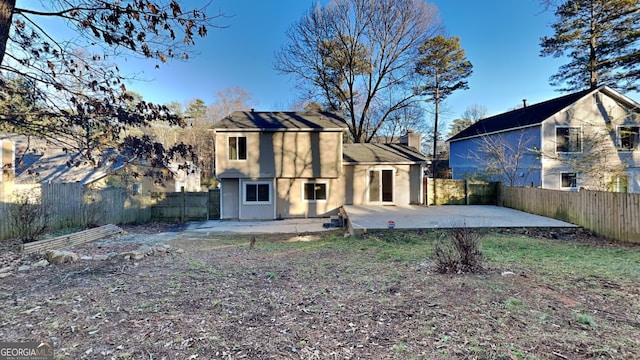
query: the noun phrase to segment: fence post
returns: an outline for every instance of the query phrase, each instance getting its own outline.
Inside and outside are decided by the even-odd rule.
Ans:
[[[464,181],[464,188],[465,204],[468,205],[469,205],[469,192],[468,181],[466,178]]]
[[[184,186],[182,187],[181,188],[181,223],[184,223],[186,218],[186,195]]]

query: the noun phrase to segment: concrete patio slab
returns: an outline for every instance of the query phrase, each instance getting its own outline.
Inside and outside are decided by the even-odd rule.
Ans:
[[[319,232],[329,230],[335,230],[336,228],[329,228],[324,225],[330,222],[330,218],[309,218],[307,219],[294,219],[276,220],[254,221],[215,220],[197,223],[192,223],[183,230],[188,231],[222,234],[259,234],[278,233],[297,234]]]
[[[407,229],[448,228],[461,226],[486,228],[491,227],[507,228],[514,227],[530,228],[534,227],[557,228],[579,227],[573,224],[504,207],[479,205],[457,206],[453,205],[424,207],[420,206],[361,206],[345,205],[344,209],[351,224],[353,233],[360,233],[375,229],[388,229],[388,221],[394,221],[396,229]],[[330,218],[308,218],[306,219],[296,219],[253,221],[215,220],[191,223],[180,230],[216,234],[260,234],[277,233],[298,234],[311,233],[337,229],[327,226],[330,222]]]
[[[394,221],[395,228],[412,229],[435,228],[449,228],[462,226],[484,228],[497,227],[502,228],[525,227],[566,228],[579,227],[573,224],[504,207],[485,205],[451,205],[426,207],[422,206],[363,206],[345,205],[344,208],[351,225],[353,232],[363,232],[369,229],[388,229],[388,221]]]

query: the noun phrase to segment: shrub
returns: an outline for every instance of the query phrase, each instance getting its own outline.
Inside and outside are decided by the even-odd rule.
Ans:
[[[436,271],[440,273],[475,273],[483,271],[482,262],[482,255],[480,247],[480,241],[481,235],[479,231],[464,226],[451,229],[443,241],[435,246],[434,255],[436,267]]]
[[[22,243],[27,243],[35,241],[49,229],[49,225],[50,211],[48,207],[41,202],[41,197],[34,191],[26,191],[15,194],[15,200],[9,205],[9,217],[12,225]]]

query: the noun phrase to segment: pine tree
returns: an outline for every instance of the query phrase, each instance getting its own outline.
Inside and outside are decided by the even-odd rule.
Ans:
[[[418,92],[427,97],[427,100],[433,102],[435,106],[435,112],[433,146],[433,158],[436,158],[437,141],[439,138],[438,126],[439,116],[439,106],[441,102],[455,91],[462,89],[468,89],[468,83],[465,79],[471,75],[473,66],[466,58],[465,51],[460,46],[458,37],[453,37],[447,38],[443,36],[437,36],[426,41],[420,49],[421,58],[416,65],[416,72],[427,80],[426,84],[417,89]]]
[[[555,13],[557,20],[551,25],[554,30],[553,36],[541,38],[541,56],[568,57],[569,62],[561,66],[556,74],[550,78],[550,83],[555,86],[561,86],[561,91],[573,91],[607,85],[620,91],[636,91],[640,89],[640,30],[640,0],[568,0],[557,6]]]

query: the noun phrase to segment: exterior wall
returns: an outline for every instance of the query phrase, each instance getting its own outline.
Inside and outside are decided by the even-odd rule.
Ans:
[[[185,177],[186,181],[176,181],[175,177],[172,172],[165,168],[153,168],[149,166],[132,163],[128,163],[125,168],[120,169],[109,175],[99,180],[92,182],[92,185],[98,188],[117,187],[125,188],[132,192],[135,191],[140,194],[148,195],[152,193],[163,192],[176,192],[181,191],[181,187],[185,186],[185,191],[200,191],[199,180],[199,174],[193,174],[194,176]]]
[[[424,174],[424,169],[422,165],[411,165],[410,167],[409,180],[410,184],[409,189],[410,192],[409,197],[409,204],[424,204],[423,182]],[[399,191],[402,191],[402,188],[399,188]]]
[[[139,184],[135,187],[140,194],[148,195],[153,192],[173,192],[175,185],[173,179],[160,182],[154,181],[155,177],[144,176],[145,170],[139,166],[130,164],[124,169],[118,170],[113,174],[92,183],[92,185],[98,188],[107,188],[112,187],[125,188],[130,192],[134,191],[134,184]],[[163,171],[163,177],[168,175],[168,170]]]
[[[240,211],[239,218],[245,220],[258,220],[275,219],[275,212],[274,212],[276,201],[273,179],[260,179],[250,180],[240,179],[240,186],[239,188],[240,196],[238,200]],[[247,182],[257,182],[264,183],[268,183],[270,187],[269,190],[270,197],[268,203],[249,203],[244,201],[244,189]]]
[[[486,139],[481,137],[451,142],[449,164],[452,171],[452,178],[460,180],[474,177],[490,181],[499,181],[509,185],[510,180],[502,174],[487,174],[487,161],[482,149],[488,141],[496,141],[506,144],[511,144],[510,148],[517,149],[519,142],[522,148],[532,149],[541,147],[541,135],[540,126],[526,128],[488,135]],[[542,165],[538,154],[531,150],[527,150],[519,163],[513,185],[518,186],[540,186],[542,182]]]
[[[317,178],[313,179],[277,179],[276,216],[279,218],[304,217],[324,217],[337,214],[340,207],[344,204],[345,194],[345,185],[344,178]],[[308,201],[303,198],[303,185],[310,182],[323,183],[327,185],[327,200]]]
[[[219,179],[226,178],[322,178],[338,177],[341,171],[342,151],[342,132],[335,131],[315,132],[296,131],[278,132],[237,132],[217,131],[215,136],[216,142],[216,174]],[[247,136],[247,160],[229,160],[228,149],[228,139],[232,136]]]
[[[345,204],[350,205],[385,204],[405,205],[422,203],[420,187],[422,186],[421,166],[417,165],[344,165],[345,192]],[[393,201],[389,203],[385,202],[369,202],[369,187],[368,182],[370,170],[393,170]]]
[[[640,119],[617,101],[602,92],[597,92],[593,95],[583,98],[565,110],[556,114],[543,122],[542,129],[544,140],[542,150],[545,155],[542,162],[544,177],[542,187],[548,189],[555,189],[568,190],[562,186],[562,173],[577,173],[576,190],[582,188],[592,190],[607,190],[612,178],[617,174],[625,174],[629,181],[627,191],[632,192],[640,192],[640,148],[633,151],[618,150],[619,138],[618,134],[619,126],[640,126]],[[583,151],[575,154],[564,154],[556,152],[556,130],[557,126],[566,126],[579,127],[581,131],[582,145]],[[593,165],[589,165],[588,161],[593,161]]]
[[[10,140],[0,140],[0,170],[1,172],[0,177],[0,181],[5,182],[9,182],[14,180],[15,174],[15,167],[14,163],[15,159],[15,147],[14,143]]]

